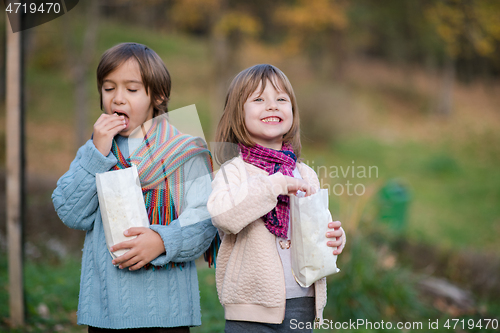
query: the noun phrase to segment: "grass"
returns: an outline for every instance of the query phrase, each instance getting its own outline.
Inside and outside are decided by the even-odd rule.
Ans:
[[[5,252],[0,252],[0,310],[0,332],[11,332],[15,333],[28,332],[86,332],[86,326],[76,326],[76,313],[78,301],[80,273],[80,260],[70,257],[61,261],[40,259],[40,261],[27,260],[24,267],[26,320],[26,326],[22,329],[12,329],[8,327],[9,310],[8,289],[8,277],[7,256]],[[223,310],[218,300],[215,285],[215,270],[207,268],[203,261],[198,270],[202,311],[202,327],[192,328],[192,332],[202,333],[207,332],[222,332],[224,325]],[[42,315],[44,308],[48,309],[47,315]]]
[[[440,314],[424,304],[418,297],[415,286],[415,278],[410,271],[385,264],[383,258],[366,238],[358,235],[350,240],[349,252],[338,261],[342,270],[339,274],[328,277],[329,284],[328,293],[329,304],[325,310],[325,317],[336,322],[342,322],[356,321],[360,319],[372,322],[410,322],[418,322],[426,318],[435,318]],[[365,330],[346,330],[361,332]],[[380,331],[378,330],[366,330],[370,331]]]
[[[408,205],[407,234],[410,238],[449,248],[464,249],[472,249],[500,253],[497,244],[498,224],[500,213],[500,174],[497,166],[498,161],[471,162],[471,155],[464,151],[452,152],[444,146],[432,148],[418,142],[403,142],[395,144],[382,143],[369,138],[343,139],[331,146],[331,154],[324,155],[324,148],[306,147],[304,160],[315,161],[316,171],[319,166],[335,167],[364,166],[367,170],[371,166],[376,166],[378,170],[378,179],[374,171],[371,178],[352,178],[351,172],[346,178],[340,173],[338,178],[326,179],[325,182],[345,184],[347,180],[354,184],[360,183],[367,186],[381,180],[381,185],[391,179],[401,179],[407,186],[411,198]],[[479,222],[482,228],[476,227]]]
[[[447,319],[472,320],[476,323],[483,318],[491,318],[500,305],[489,303],[480,306],[490,306],[487,313],[460,314],[453,316],[434,309],[432,305],[418,294],[416,286],[417,276],[410,270],[390,260],[392,255],[380,240],[367,237],[373,227],[363,222],[362,226],[366,233],[358,233],[349,240],[348,250],[340,257],[338,262],[341,272],[328,278],[328,303],[323,316],[329,324],[355,322],[359,319],[366,322],[379,323],[383,320],[386,323],[422,323],[425,330],[427,322],[437,320],[443,324]],[[87,328],[76,326],[76,309],[78,294],[80,265],[78,261],[68,259],[58,262],[35,262],[28,260],[25,265],[25,281],[27,316],[27,325],[23,329],[9,330],[6,320],[8,316],[7,273],[6,257],[3,252],[0,256],[0,285],[5,286],[0,292],[0,318],[4,318],[0,325],[0,332],[84,332]],[[198,270],[202,315],[202,326],[193,328],[191,332],[200,333],[222,332],[224,327],[223,308],[219,303],[215,286],[215,271],[205,267],[205,263],[200,263]],[[338,331],[347,332],[381,332],[389,331],[402,332],[407,331],[394,329],[388,330],[368,329],[362,324],[360,329],[343,329]],[[40,310],[40,306],[46,306],[48,315],[44,316]],[[494,330],[483,330],[475,329],[470,332],[494,332]],[[450,331],[441,327],[437,332]]]
[[[200,299],[202,312],[202,324],[200,327],[192,328],[190,332],[197,333],[224,332],[224,316],[223,309],[218,299],[215,282],[215,269],[206,268],[206,264],[202,263],[201,265],[197,265],[198,269],[198,277],[200,288]]]
[[[9,316],[8,299],[8,274],[6,254],[2,252],[0,256],[0,284],[2,288],[0,292],[0,316],[3,320],[0,324],[0,332],[53,332],[57,331],[72,332],[83,332],[82,328],[76,326],[76,307],[78,299],[80,270],[80,264],[78,260],[68,258],[59,262],[42,261],[36,262],[29,260],[24,265],[26,327],[22,329],[9,329],[6,321]]]

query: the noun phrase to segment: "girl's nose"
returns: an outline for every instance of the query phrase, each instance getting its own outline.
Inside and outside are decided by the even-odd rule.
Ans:
[[[276,101],[272,100],[269,100],[266,106],[266,109],[270,111],[276,110],[278,109],[278,105],[277,105]]]

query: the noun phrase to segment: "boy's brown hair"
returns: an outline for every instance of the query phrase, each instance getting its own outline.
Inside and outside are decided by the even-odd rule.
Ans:
[[[121,43],[105,51],[101,58],[100,62],[97,69],[97,79],[98,89],[100,96],[100,106],[102,111],[103,106],[102,101],[102,87],[105,77],[122,64],[131,58],[135,59],[139,65],[142,81],[145,87],[147,93],[150,97],[153,108],[153,117],[168,112],[168,104],[171,88],[171,80],[170,75],[164,63],[158,55],[151,49],[144,45],[137,43]]]
[[[268,79],[276,90],[282,90],[289,95],[292,106],[293,121],[290,129],[283,137],[283,142],[289,142],[292,146],[297,157],[299,159],[301,149],[299,112],[294,92],[291,84],[285,74],[280,70],[274,66],[267,64],[259,64],[248,68],[239,73],[233,80],[228,90],[223,113],[217,128],[215,140],[219,146],[216,148],[215,155],[216,161],[221,164],[237,155],[236,144],[240,143],[246,146],[252,147],[256,144],[251,139],[244,122],[244,112],[243,108],[244,104],[248,98],[258,87],[262,81],[260,94],[264,91]]]

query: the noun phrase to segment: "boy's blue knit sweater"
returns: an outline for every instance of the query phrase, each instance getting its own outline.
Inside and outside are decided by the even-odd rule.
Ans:
[[[201,324],[199,292],[196,269],[194,260],[202,254],[209,246],[216,233],[206,209],[206,202],[211,190],[210,178],[206,167],[201,157],[193,157],[183,165],[185,175],[190,179],[197,179],[184,186],[185,209],[179,217],[167,226],[155,225],[150,226],[163,240],[166,252],[150,262],[157,267],[172,262],[185,262],[184,267],[167,268],[131,271],[127,269],[122,270],[112,265],[112,258],[107,248],[103,229],[96,188],[95,174],[108,171],[118,162],[112,152],[106,157],[101,154],[90,139],[78,152],[68,171],[59,180],[52,197],[55,208],[62,221],[69,227],[87,231],[83,250],[78,313],[78,323],[96,327],[117,329],[147,327],[197,326]],[[117,135],[117,143],[124,156],[129,156],[128,139]]]

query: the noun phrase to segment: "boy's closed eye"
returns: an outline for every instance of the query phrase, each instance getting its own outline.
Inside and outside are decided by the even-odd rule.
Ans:
[[[107,92],[113,91],[115,89],[113,88],[105,88],[103,89]],[[136,92],[139,90],[137,89],[126,89],[130,92]]]

